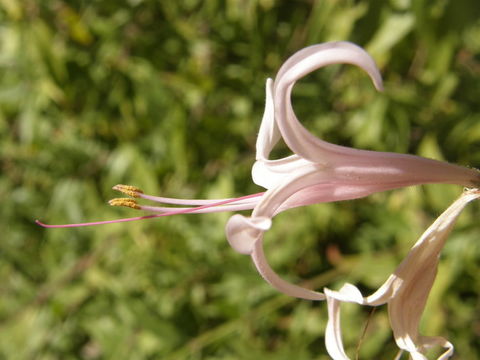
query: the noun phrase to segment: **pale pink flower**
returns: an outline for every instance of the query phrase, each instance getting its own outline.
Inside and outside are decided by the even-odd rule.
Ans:
[[[311,291],[286,282],[277,276],[268,264],[263,252],[263,233],[270,227],[272,218],[278,213],[293,207],[319,203],[359,198],[377,192],[414,185],[432,183],[447,183],[473,187],[479,182],[479,173],[475,170],[447,163],[411,155],[360,150],[328,143],[314,136],[301,125],[296,117],[291,104],[291,92],[296,80],[325,65],[337,63],[350,63],[358,66],[367,72],[377,89],[382,89],[382,80],[373,59],[361,48],[349,42],[336,42],[311,46],[301,50],[288,59],[280,69],[274,82],[267,80],[266,93],[266,107],[257,141],[257,161],[254,165],[252,173],[254,182],[268,190],[258,199],[252,214],[249,218],[236,214],[227,223],[226,231],[229,242],[239,252],[251,255],[254,263],[261,275],[277,289],[291,296],[313,300],[324,300],[324,293]],[[294,154],[283,159],[269,160],[270,152],[281,137]]]
[[[47,227],[71,227],[96,225],[189,213],[201,213],[223,211],[236,211],[253,209],[252,215],[248,218],[238,214],[231,217],[226,226],[227,238],[232,247],[241,253],[250,254],[261,275],[277,289],[290,295],[313,300],[324,300],[324,294],[300,288],[285,282],[275,274],[266,261],[262,248],[263,233],[270,228],[272,218],[280,212],[294,207],[320,203],[360,198],[376,192],[414,185],[432,183],[446,183],[474,187],[479,183],[480,174],[475,170],[439,161],[411,155],[361,150],[328,143],[314,136],[303,127],[295,116],[291,101],[291,91],[296,81],[313,71],[326,65],[344,63],[356,65],[367,72],[377,89],[382,90],[382,80],[374,61],[363,49],[349,42],[333,42],[312,46],[302,49],[289,58],[280,69],[274,81],[268,79],[266,85],[266,106],[256,144],[256,161],[252,170],[253,181],[268,191],[236,198],[208,200],[168,198],[146,195],[138,188],[126,185],[117,185],[113,188],[132,197],[111,200],[110,205],[125,206],[154,213],[145,216],[87,223],[59,225],[47,225],[37,221],[41,225]],[[294,154],[281,159],[269,160],[269,154],[281,137]],[[134,198],[178,206],[174,207],[141,205]]]
[[[376,306],[388,304],[388,311],[391,325],[397,345],[403,351],[407,351],[413,360],[426,360],[425,350],[435,346],[443,346],[446,350],[437,360],[443,360],[449,358],[453,353],[453,345],[444,338],[421,336],[418,331],[419,323],[429,294],[436,276],[441,251],[449,234],[461,212],[468,203],[480,197],[480,191],[476,189],[466,190],[444,213],[443,212],[425,232],[415,244],[407,256],[393,273],[375,293],[364,298],[358,288],[351,284],[345,284],[338,292],[325,288],[324,292],[327,298],[329,318],[327,326],[325,339],[328,352],[334,360],[349,360],[343,348],[340,325],[340,302],[351,302],[363,305]]]
[[[312,300],[325,300],[326,294],[297,286],[282,279],[271,269],[265,257],[263,249],[263,235],[272,225],[272,218],[277,214],[290,208],[318,203],[361,198],[376,192],[420,184],[437,183],[455,184],[470,187],[479,187],[480,175],[476,170],[417,156],[393,153],[361,150],[328,143],[314,136],[300,124],[292,108],[291,97],[292,88],[297,80],[317,69],[330,64],[346,63],[356,65],[368,73],[378,91],[382,89],[381,76],[373,60],[362,48],[347,42],[333,42],[307,47],[294,54],[281,67],[274,81],[268,79],[266,85],[266,106],[256,144],[256,161],[252,170],[253,181],[267,191],[236,198],[209,200],[184,200],[146,195],[138,188],[119,184],[113,188],[132,197],[110,200],[111,205],[129,207],[154,213],[140,217],[80,224],[52,225],[39,224],[46,227],[67,227],[95,225],[179,214],[227,211],[253,210],[251,216],[233,215],[226,225],[226,235],[231,246],[240,253],[250,255],[259,273],[276,289],[291,296]],[[424,257],[426,264],[418,264],[410,269],[400,268],[377,293],[364,300],[353,285],[347,285],[338,292],[325,289],[328,298],[330,319],[327,331],[327,349],[335,359],[346,359],[341,342],[339,323],[339,301],[350,301],[371,305],[389,302],[391,322],[399,348],[409,351],[415,359],[422,359],[422,348],[438,342],[450,348],[449,343],[419,337],[417,331],[418,320],[423,310],[423,306],[434,278],[439,248],[436,243],[442,243],[460,211],[468,201],[478,197],[475,191],[464,196],[443,214],[420,240],[416,250],[404,261],[411,265],[412,258]],[[281,137],[294,154],[281,159],[271,160],[268,156]],[[174,207],[140,205],[135,198],[166,204],[178,205]],[[418,309],[410,313],[405,312],[412,302],[418,303]],[[434,245],[428,245],[436,235],[440,236]]]

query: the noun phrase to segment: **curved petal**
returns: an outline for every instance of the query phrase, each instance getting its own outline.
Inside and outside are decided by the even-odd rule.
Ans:
[[[310,290],[288,282],[279,277],[270,266],[265,256],[263,248],[263,236],[254,243],[254,247],[251,256],[254,264],[261,276],[277,290],[285,294],[293,297],[316,301],[326,299],[323,293]]]
[[[422,349],[427,349],[438,346],[442,347],[447,350],[436,359],[438,360],[445,360],[449,358],[453,355],[454,351],[454,345],[442,337],[425,337],[421,336],[419,341],[422,345],[421,344]]]
[[[247,218],[241,215],[236,214],[229,219],[226,225],[226,234],[229,244],[238,252],[244,254],[251,254],[253,250],[255,242],[262,237],[263,232],[267,230],[271,227],[271,219],[266,217]]]
[[[419,322],[436,275],[440,253],[448,236],[461,212],[470,201],[480,198],[480,191],[475,189],[466,191],[443,213],[436,220],[426,231],[413,247],[410,252],[394,273],[395,276],[402,280],[401,286],[395,291],[389,304],[389,314],[392,327],[397,344],[400,348],[410,352],[419,350],[423,345],[418,333]]]
[[[436,360],[445,360],[453,354],[453,344],[440,337],[428,337],[420,336],[418,332],[420,319],[436,275],[440,253],[451,230],[461,212],[470,201],[480,198],[480,190],[472,189],[464,192],[425,232],[415,244],[405,259],[397,269],[375,293],[363,299],[359,290],[354,285],[346,284],[338,291],[324,289],[329,308],[329,317],[326,336],[327,348],[331,354],[340,354],[338,358],[342,359],[343,344],[341,338],[339,321],[340,313],[338,302],[342,301],[374,306],[388,303],[390,321],[396,342],[399,348],[410,353],[411,359],[422,360],[428,360],[423,353],[426,349],[435,346],[442,346],[447,350]]]
[[[232,217],[227,226],[227,236],[231,245],[239,252],[251,255],[258,270],[265,279],[280,291],[296,297],[311,299],[323,299],[323,295],[305,289],[301,289],[295,285],[287,285],[269,267],[263,251],[263,232],[270,227],[270,223],[262,229],[258,225],[273,217],[280,212],[292,207],[323,201],[335,201],[365,196],[380,189],[377,185],[359,183],[355,185],[336,183],[335,175],[330,171],[312,163],[296,168],[292,175],[285,177],[282,183],[267,191],[257,204],[250,219],[237,215]],[[337,299],[345,301],[356,302],[371,305],[377,305],[387,302],[397,293],[399,288],[405,287],[405,278],[396,273],[390,277],[384,285],[374,294],[362,301],[358,296],[352,297],[352,288],[345,288],[343,293],[339,291]],[[428,262],[423,257],[417,261]],[[344,293],[348,290],[350,294]]]
[[[326,44],[315,45],[302,49],[285,62],[279,71],[275,80],[274,87],[275,118],[283,138],[293,152],[311,161],[318,161],[319,157],[325,161],[330,160],[331,156],[338,152],[342,153],[348,148],[328,143],[317,138],[302,126],[294,114],[291,102],[291,90],[296,81],[311,72],[319,68],[330,64],[347,63],[357,65],[367,72],[378,89],[382,90],[382,82],[380,74],[373,60],[367,52],[358,46],[348,42],[331,42]]]
[[[349,357],[345,354],[342,338],[341,332],[340,313],[340,301],[336,298],[331,290],[325,288],[324,291],[327,300],[328,318],[325,335],[325,343],[328,354],[335,360],[349,360]]]
[[[323,66],[335,63],[350,63],[358,66],[369,74],[377,89],[381,89],[381,77],[372,58],[361,48],[351,43],[345,42],[334,42],[309,47],[299,51],[286,61],[275,78],[273,99],[275,111],[274,120],[277,124],[283,138],[289,147],[294,153],[311,162],[334,168],[337,175],[349,183],[366,181],[384,186],[384,190],[413,185],[429,183],[442,183],[457,184],[469,187],[478,187],[480,183],[480,173],[475,170],[443,162],[410,155],[354,149],[326,142],[316,137],[301,125],[294,112],[291,101],[291,91],[296,81],[307,74]]]
[[[226,231],[229,243],[239,252],[251,255],[254,264],[262,277],[274,287],[281,292],[291,296],[311,300],[325,300],[324,293],[312,291],[290,283],[280,278],[270,267],[263,251],[263,232],[268,229],[270,225],[261,227],[259,224],[268,224],[266,219],[270,220],[276,213],[278,208],[294,193],[304,188],[321,181],[326,175],[313,164],[309,164],[298,168],[290,177],[285,179],[279,186],[269,190],[264,194],[252,213],[252,217],[249,219],[239,215],[232,216],[227,224]]]
[[[273,88],[273,80],[269,78],[266,82],[266,101],[264,113],[261,123],[256,145],[256,161],[252,168],[252,178],[254,183],[267,189],[273,188],[282,182],[286,176],[290,176],[293,171],[298,167],[308,163],[309,162],[297,155],[290,156],[276,160],[269,160],[269,154],[280,138],[280,133],[274,117]]]
[[[269,265],[264,253],[262,241],[264,232],[270,228],[271,220],[265,217],[249,218],[236,214],[229,219],[226,226],[227,239],[232,247],[240,253],[246,254],[250,254],[257,269],[263,278],[275,288],[281,292],[290,296],[312,300],[324,300],[325,296],[321,293],[309,290],[287,282],[278,276]]]
[[[272,189],[280,184],[300,167],[311,164],[309,161],[302,158],[297,155],[292,155],[290,156],[276,160],[261,160],[255,162],[252,168],[252,178],[254,183],[267,189]]]
[[[291,197],[304,189],[307,189],[320,184],[330,183],[336,180],[332,175],[331,171],[315,164],[311,163],[306,163],[305,165],[297,167],[288,177],[284,177],[281,183],[265,192],[261,199],[257,204],[252,213],[252,217],[265,216],[270,218],[277,214],[280,207]]]
[[[273,79],[268,78],[266,82],[266,100],[264,112],[256,144],[256,160],[267,160],[271,151],[280,138],[280,133],[277,125],[275,121],[274,113],[273,90]]]
[[[283,203],[293,194],[304,188],[321,181],[328,175],[321,171],[313,164],[309,164],[298,168],[290,177],[285,179],[280,185],[267,191],[255,208],[252,214],[252,218],[261,217],[271,218],[276,214]],[[263,233],[255,241],[251,256],[255,266],[264,279],[281,292],[294,297],[312,300],[324,300],[325,297],[323,293],[310,290],[290,283],[280,278],[270,267],[264,253],[263,246]]]

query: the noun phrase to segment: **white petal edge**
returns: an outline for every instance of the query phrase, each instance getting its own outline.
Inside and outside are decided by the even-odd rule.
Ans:
[[[326,297],[328,314],[328,320],[326,328],[325,337],[325,343],[328,354],[335,360],[349,360],[349,357],[345,353],[341,334],[340,313],[340,309],[341,301],[334,297],[331,290],[325,287],[324,292]]]
[[[266,87],[265,91],[266,95],[266,100],[264,112],[262,119],[256,144],[256,160],[264,160],[268,159],[270,153],[273,148],[280,138],[280,133],[277,125],[275,121],[274,113],[273,90],[273,80],[269,77],[266,82]]]

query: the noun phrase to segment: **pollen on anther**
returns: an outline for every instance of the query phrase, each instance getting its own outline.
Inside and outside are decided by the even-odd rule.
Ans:
[[[129,185],[118,184],[118,185],[113,186],[113,188],[112,189],[123,193],[129,196],[134,197],[139,197],[139,194],[143,194],[143,191],[137,187]]]
[[[109,205],[114,206],[121,206],[128,207],[139,210],[140,209],[141,209],[140,205],[133,199],[127,198],[115,198],[108,201]]]

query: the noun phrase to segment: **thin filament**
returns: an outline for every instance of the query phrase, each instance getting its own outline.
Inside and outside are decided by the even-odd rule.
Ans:
[[[218,203],[225,201],[230,201],[227,203],[238,203],[236,204],[252,203],[249,201],[245,201],[252,198],[257,197],[262,195],[264,193],[258,193],[240,197],[236,198],[220,199],[182,199],[163,197],[148,195],[142,193],[138,193],[137,196],[143,199],[165,204],[184,205],[190,205],[188,206],[197,205],[201,206],[206,205],[217,206]]]
[[[71,224],[66,224],[54,225],[46,224],[38,220],[34,221],[41,226],[47,228],[64,228],[81,227],[92,226],[116,223],[127,222],[148,219],[182,214],[195,213],[200,212],[201,210],[212,208],[227,204],[239,202],[249,199],[262,196],[263,192],[235,198],[227,199],[212,203],[190,208],[173,208],[176,210],[169,211],[159,214],[155,214],[136,217],[102,221]],[[253,200],[248,207],[241,210],[251,209],[255,203]],[[226,207],[227,208],[223,210],[228,212],[230,207]],[[215,211],[210,209],[210,213]]]
[[[241,203],[237,204],[223,205],[212,207],[205,208],[201,209],[200,207],[176,208],[174,207],[163,207],[147,206],[141,205],[140,208],[141,210],[148,211],[156,213],[167,213],[172,211],[172,209],[192,210],[195,214],[202,213],[209,213],[233,211],[239,211],[252,209],[256,203],[254,200],[249,202]]]

